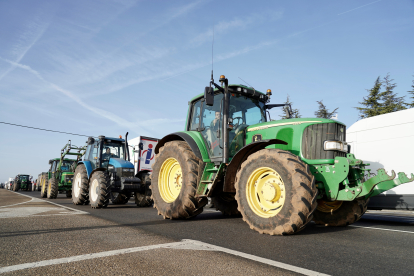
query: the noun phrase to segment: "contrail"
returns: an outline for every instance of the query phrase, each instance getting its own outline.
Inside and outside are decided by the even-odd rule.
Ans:
[[[383,0],[377,0],[379,1],[375,1],[364,5],[350,10],[337,14],[340,15],[351,12],[352,11],[362,8],[375,3],[382,1]]]

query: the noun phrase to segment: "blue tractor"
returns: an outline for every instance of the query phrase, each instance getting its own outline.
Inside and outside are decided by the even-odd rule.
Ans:
[[[92,137],[88,137],[87,146],[83,161],[79,161],[75,170],[72,191],[72,200],[74,204],[90,204],[92,208],[106,208],[111,198],[113,204],[127,203],[133,193],[136,195],[146,195],[149,191],[149,184],[142,182],[140,178],[134,176],[134,166],[129,160],[129,153],[127,139],[128,132],[124,139],[101,136],[96,139]]]

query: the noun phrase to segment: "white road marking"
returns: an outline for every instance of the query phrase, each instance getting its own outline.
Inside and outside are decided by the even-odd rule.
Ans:
[[[22,264],[5,267],[0,268],[0,274],[15,271],[53,265],[64,264],[68,263],[112,256],[131,253],[162,248],[169,249],[205,250],[212,251],[218,251],[248,259],[265,264],[306,275],[327,275],[310,270],[263,258],[249,254],[225,248],[194,240],[182,240],[181,242],[177,242],[162,244],[130,248],[109,251],[103,252],[80,255],[69,257]]]
[[[14,206],[23,204],[31,202],[36,198],[32,198],[31,200],[23,202],[10,205],[2,206],[0,206],[0,208],[4,208]]]
[[[408,231],[398,230],[382,228],[369,227],[363,226],[349,225],[349,227],[364,228],[378,230],[387,231],[398,232],[414,234],[414,232]]]
[[[51,211],[61,211],[62,209],[63,208],[51,207],[21,207],[17,208],[13,208],[0,210],[0,218],[4,218],[23,217],[27,217]]]
[[[202,242],[194,240],[185,239],[181,241],[207,248],[207,250],[221,251],[222,252],[237,256],[265,264],[276,267],[306,275],[314,276],[317,275],[329,275],[310,270],[295,266],[276,261],[264,258],[249,254],[234,250]]]
[[[11,192],[24,196],[31,198],[31,200],[24,203],[35,202],[43,202],[52,204],[62,208],[76,212],[76,214],[90,214],[87,212],[79,210],[69,207],[58,204],[51,201],[49,201],[37,198],[27,195],[12,191]],[[23,203],[19,203],[19,204],[23,204]],[[3,207],[5,207],[4,205]]]

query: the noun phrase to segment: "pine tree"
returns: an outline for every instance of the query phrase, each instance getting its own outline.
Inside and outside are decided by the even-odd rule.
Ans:
[[[411,85],[412,89],[411,91],[406,91],[411,94],[411,97],[409,97],[413,100],[412,101],[411,103],[406,103],[406,105],[410,108],[414,108],[414,80],[411,82],[413,82],[412,87]],[[414,75],[413,76],[414,78]]]
[[[374,87],[369,90],[367,89],[369,93],[368,97],[364,97],[362,102],[358,103],[366,107],[356,107],[356,109],[358,109],[360,113],[359,115],[360,119],[366,118],[378,115],[380,114],[381,105],[379,101],[381,100],[380,94],[381,88],[383,84],[379,76],[374,83]]]
[[[301,118],[301,116],[298,109],[292,109],[292,117],[290,118]],[[290,104],[291,107],[293,103],[294,102],[290,102],[290,98],[288,94],[287,97],[287,99],[285,103],[286,104]],[[284,115],[278,115],[282,118],[280,119],[288,119],[285,113],[283,108],[282,108]]]
[[[380,98],[382,101],[381,106],[379,109],[379,114],[385,114],[406,109],[404,101],[404,96],[402,97],[397,97],[397,94],[393,92],[394,88],[397,86],[396,83],[392,83],[393,79],[390,79],[390,77],[388,73],[387,76],[383,78],[383,83],[385,87],[385,91],[380,93]]]
[[[330,119],[333,115],[339,108],[337,108],[331,112],[329,112],[329,111],[323,103],[322,100],[321,101],[317,101],[317,102],[319,105],[319,110],[314,113],[317,118],[323,118]]]

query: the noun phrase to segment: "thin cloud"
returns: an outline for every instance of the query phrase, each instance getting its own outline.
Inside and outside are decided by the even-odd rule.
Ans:
[[[153,119],[145,121],[135,122],[131,122],[124,119],[112,113],[102,109],[96,108],[92,106],[87,104],[83,101],[76,95],[68,90],[64,89],[57,85],[44,79],[40,73],[26,65],[20,64],[0,57],[0,60],[7,62],[16,67],[26,70],[36,76],[40,80],[44,82],[55,90],[60,92],[77,103],[81,106],[102,117],[114,122],[120,126],[130,129],[135,129],[133,128],[139,127],[147,131],[149,130],[145,126],[151,125],[153,126],[155,122],[162,123],[173,123],[178,121],[174,119]]]
[[[242,30],[252,25],[257,25],[262,23],[281,19],[284,13],[280,11],[270,11],[272,12],[267,12],[263,14],[258,14],[256,13],[246,17],[237,17],[229,21],[222,21],[215,25],[214,26],[214,35],[222,35],[231,31],[236,30]],[[193,39],[192,39],[191,43],[198,45],[206,42],[210,42],[213,35],[213,28],[212,28],[198,35]]]
[[[31,48],[32,48],[43,35],[47,29],[49,25],[49,23],[40,22],[41,18],[36,18],[34,21],[27,25],[26,31],[21,35],[18,43],[14,47],[12,53],[17,57],[14,63],[20,63],[20,62]],[[12,65],[2,74],[0,76],[0,81],[12,71],[17,67]]]
[[[380,0],[376,1],[366,4],[350,10],[337,14],[340,15],[345,14],[356,10],[367,6],[370,5],[371,5],[378,2],[382,1],[383,0]]]

